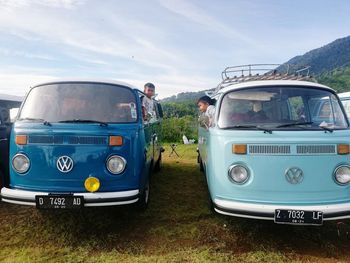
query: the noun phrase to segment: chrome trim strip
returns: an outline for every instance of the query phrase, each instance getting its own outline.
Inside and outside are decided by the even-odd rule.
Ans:
[[[73,195],[78,196],[83,196],[86,202],[84,205],[85,207],[94,206],[104,206],[121,205],[134,203],[138,201],[139,190],[127,190],[129,191],[109,192],[87,193],[72,193]],[[3,187],[1,190],[2,201],[10,203],[25,205],[30,205],[35,206],[35,195],[48,195],[51,193],[45,192],[39,192],[14,189]],[[115,201],[117,200],[112,201],[113,199],[117,199],[119,198],[125,200]],[[133,199],[129,200],[124,199],[129,197]],[[100,202],[104,200],[102,199],[106,199],[106,202]]]
[[[305,206],[301,205],[298,206],[294,205],[275,205],[261,204],[247,203],[234,201],[215,198],[214,201],[215,211],[222,214],[250,218],[259,219],[274,220],[274,213],[276,209],[288,209],[297,210],[318,211],[322,211],[324,215],[323,221],[332,220],[336,220],[341,219],[350,218],[350,203],[335,204],[323,205],[309,205]]]

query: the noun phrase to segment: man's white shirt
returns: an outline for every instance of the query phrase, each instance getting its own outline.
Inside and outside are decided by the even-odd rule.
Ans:
[[[142,99],[142,105],[145,109],[146,113],[146,118],[150,121],[155,118],[156,118],[155,108],[154,105],[154,101],[146,96],[145,95]],[[149,114],[152,117],[148,118]]]

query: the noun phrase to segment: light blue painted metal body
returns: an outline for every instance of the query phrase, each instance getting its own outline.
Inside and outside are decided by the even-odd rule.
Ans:
[[[295,129],[287,130],[273,130],[272,133],[251,129],[222,129],[217,125],[208,129],[199,126],[199,159],[203,165],[209,191],[215,210],[220,213],[228,215],[261,219],[274,220],[274,211],[278,208],[299,210],[314,210],[323,211],[325,220],[348,218],[350,214],[350,185],[340,185],[335,181],[334,172],[339,165],[350,165],[350,154],[341,155],[337,153],[337,144],[350,144],[350,128],[332,131]],[[225,88],[216,95],[217,100],[215,122],[217,122],[223,97],[230,91],[248,89],[252,87],[265,87],[271,85],[294,85],[298,86],[305,85],[311,87],[330,89],[321,85],[297,81],[253,81],[248,83],[238,84]],[[250,174],[248,181],[242,184],[233,183],[229,175],[229,167],[235,164],[239,164],[247,167]],[[286,177],[287,170],[294,167],[301,169],[303,173],[303,180],[296,184],[290,183]],[[247,154],[233,154],[232,146],[237,144],[247,145]],[[284,150],[277,147],[287,147],[289,151]],[[270,150],[276,145],[275,152]]]
[[[230,131],[213,128],[207,131],[201,127],[200,136],[206,137],[206,143],[202,147],[202,152],[207,150],[207,155],[202,157],[206,172],[207,179],[212,199],[219,198],[245,202],[298,205],[311,205],[344,202],[350,202],[350,186],[341,186],[334,181],[334,169],[341,164],[350,164],[350,155],[326,154],[296,154],[296,145],[335,145],[341,143],[350,143],[349,130],[326,133],[322,131],[275,131],[271,134],[260,131]],[[249,150],[249,145],[290,145],[293,150],[290,154],[249,154],[241,155],[232,153],[232,144],[247,144]],[[242,185],[231,183],[228,174],[228,167],[235,163],[243,164],[249,169],[251,176],[247,183]],[[294,185],[289,183],[285,177],[286,169],[297,166],[303,170],[304,176],[302,183]]]

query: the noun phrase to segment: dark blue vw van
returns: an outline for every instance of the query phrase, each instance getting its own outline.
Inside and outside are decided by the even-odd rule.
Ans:
[[[150,185],[150,175],[152,170],[160,168],[162,148],[160,144],[161,116],[161,109],[155,100],[155,112],[150,121],[144,121],[142,117],[141,100],[143,93],[137,89],[125,83],[109,81],[87,81],[60,81],[41,84],[32,88],[25,99],[18,114],[17,119],[13,126],[10,142],[10,175],[9,182],[1,190],[2,201],[10,203],[35,206],[44,209],[80,208],[91,206],[110,206],[137,203],[141,209],[148,205]]]
[[[8,181],[9,165],[9,159],[8,155],[9,151],[9,146],[8,142],[10,133],[14,118],[20,106],[23,99],[22,97],[4,94],[0,94],[0,190],[4,182]]]

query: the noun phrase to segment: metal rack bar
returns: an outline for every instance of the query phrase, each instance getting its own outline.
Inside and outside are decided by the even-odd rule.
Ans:
[[[310,75],[310,65],[296,70],[291,74],[292,65],[286,64],[248,64],[237,66],[227,67],[221,72],[222,81],[216,88],[214,93],[225,87],[242,82],[258,80],[300,80],[315,81]],[[305,74],[302,73],[305,72]]]

